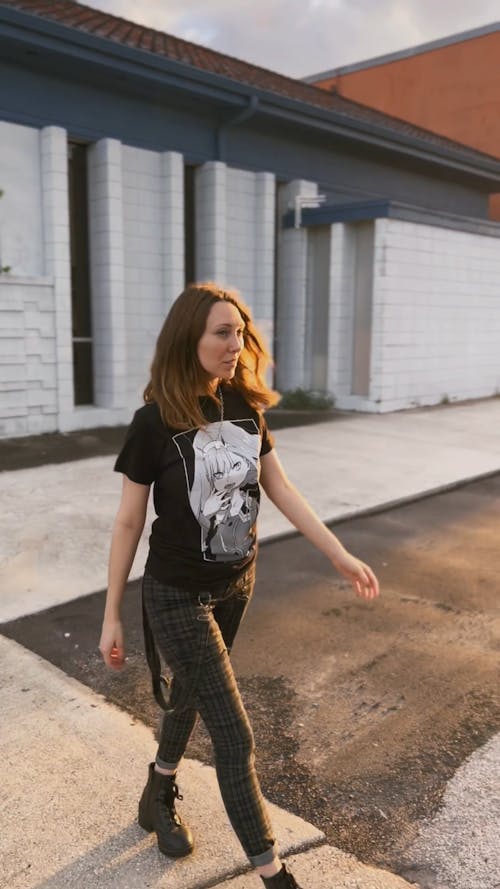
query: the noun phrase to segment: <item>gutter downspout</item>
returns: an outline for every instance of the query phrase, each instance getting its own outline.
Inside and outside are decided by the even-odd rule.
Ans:
[[[259,98],[254,94],[252,94],[246,107],[233,118],[225,122],[219,126],[216,132],[216,160],[221,162],[224,158],[225,140],[224,138],[227,130],[251,118],[257,111],[259,104]]]

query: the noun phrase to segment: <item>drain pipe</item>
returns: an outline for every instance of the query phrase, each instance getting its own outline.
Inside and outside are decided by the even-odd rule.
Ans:
[[[246,107],[233,118],[221,124],[216,131],[216,160],[221,161],[224,159],[225,137],[226,131],[230,128],[235,126],[249,119],[256,113],[259,103],[259,98],[254,94],[252,94]]]

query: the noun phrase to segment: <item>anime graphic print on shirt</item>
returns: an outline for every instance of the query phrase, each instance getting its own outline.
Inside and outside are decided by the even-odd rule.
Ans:
[[[200,543],[203,559],[213,562],[227,562],[238,561],[247,556],[254,546],[255,530],[259,501],[259,490],[258,485],[261,438],[257,424],[252,419],[212,422],[205,427],[176,434],[173,439],[183,460],[190,506],[200,526]]]

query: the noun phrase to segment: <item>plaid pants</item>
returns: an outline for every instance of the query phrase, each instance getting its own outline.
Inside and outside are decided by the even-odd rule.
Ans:
[[[156,762],[162,767],[174,770],[183,756],[199,714],[203,720],[212,740],[218,780],[222,798],[232,826],[253,867],[271,863],[278,851],[255,769],[255,747],[252,729],[241,698],[229,657],[230,649],[253,592],[254,572],[253,566],[242,577],[230,582],[225,588],[194,594],[158,581],[147,574],[143,578],[143,604],[157,648],[173,674],[170,699],[171,707],[164,715]],[[182,702],[177,708],[176,701]]]

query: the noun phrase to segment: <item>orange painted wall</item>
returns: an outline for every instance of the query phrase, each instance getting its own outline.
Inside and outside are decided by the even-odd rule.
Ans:
[[[330,78],[315,84],[325,89],[335,88],[339,94],[430,130],[494,156],[500,159],[500,31],[398,60]],[[500,195],[494,195],[490,201],[490,217],[500,220]]]

